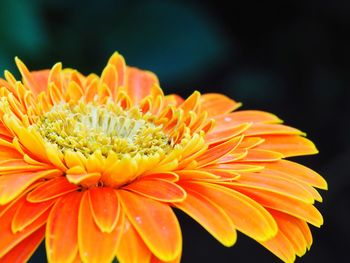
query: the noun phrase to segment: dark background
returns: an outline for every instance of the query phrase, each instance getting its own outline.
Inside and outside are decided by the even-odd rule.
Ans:
[[[350,76],[349,62],[350,56],[350,1],[311,0],[305,1],[233,1],[232,5],[218,1],[104,1],[0,0],[0,69],[15,70],[13,57],[17,55],[32,69],[49,68],[57,61],[62,61],[64,66],[76,68],[85,73],[93,72],[100,73],[108,58],[115,50],[124,55],[128,64],[155,71],[159,77],[163,88],[168,93],[177,93],[186,96],[196,89],[202,92],[221,92],[243,103],[243,109],[260,109],[275,113],[289,124],[308,133],[308,137],[314,141],[320,150],[320,155],[296,159],[321,173],[329,183],[329,191],[322,193],[325,201],[318,205],[325,218],[325,225],[320,229],[313,228],[314,242],[310,252],[297,262],[345,262],[350,248],[350,229],[349,225],[350,209],[350,147],[350,96],[349,92]],[[236,245],[231,248],[223,247],[195,222],[181,214],[180,219],[183,230],[184,241],[183,262],[279,262],[272,254],[253,241],[240,234]],[[46,262],[42,249],[33,256],[32,262]]]

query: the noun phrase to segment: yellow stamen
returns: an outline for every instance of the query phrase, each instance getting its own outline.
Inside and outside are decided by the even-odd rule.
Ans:
[[[116,154],[120,159],[133,157],[137,154],[140,155],[150,156],[155,154],[162,155],[169,153],[172,149],[169,136],[162,131],[162,126],[156,125],[152,122],[151,116],[142,114],[138,107],[134,107],[126,111],[118,105],[110,101],[103,105],[92,102],[88,103],[81,101],[74,106],[64,102],[54,105],[51,110],[36,119],[34,123],[28,128],[37,130],[48,143],[55,144],[63,153],[68,150],[76,152],[80,152],[87,157],[99,149],[105,158],[112,152]]]

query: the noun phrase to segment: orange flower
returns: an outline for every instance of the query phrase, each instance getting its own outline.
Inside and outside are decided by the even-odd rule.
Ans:
[[[318,153],[315,147],[299,130],[286,126],[274,115],[259,111],[234,111],[241,105],[221,94],[202,94],[195,92],[185,100],[176,95],[164,95],[154,74],[126,66],[123,58],[116,52],[109,60],[100,77],[94,74],[84,76],[73,69],[63,69],[59,62],[51,70],[31,71],[17,58],[16,62],[23,79],[21,83],[9,72],[5,71],[5,80],[0,78],[0,262],[22,262],[27,260],[44,238],[49,262],[111,262],[115,256],[121,262],[179,262],[181,257],[182,240],[180,227],[171,207],[182,210],[193,218],[226,247],[235,244],[237,230],[256,240],[284,261],[291,262],[311,247],[312,238],[308,225],[322,226],[322,217],[312,203],[323,200],[314,187],[326,189],[327,185],[322,177],[306,167],[283,159],[286,157]]]

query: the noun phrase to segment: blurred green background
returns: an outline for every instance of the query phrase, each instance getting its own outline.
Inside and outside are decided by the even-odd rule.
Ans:
[[[151,70],[159,76],[162,86],[167,93],[177,93],[186,96],[196,89],[202,92],[222,92],[243,103],[245,109],[259,109],[274,112],[289,124],[306,132],[319,148],[320,155],[296,159],[318,171],[328,180],[330,190],[323,194],[325,201],[318,206],[325,216],[325,225],[319,230],[313,228],[314,246],[299,262],[344,262],[350,245],[349,210],[350,175],[349,171],[350,151],[350,95],[349,91],[350,77],[350,38],[350,21],[349,17],[350,1],[328,1],[324,0],[296,1],[235,1],[228,3],[221,1],[138,1],[78,0],[74,1],[32,0],[0,0],[0,70],[9,69],[16,72],[13,57],[18,56],[32,69],[50,68],[56,61],[62,61],[64,66],[76,68],[86,74],[90,72],[100,73],[108,58],[115,50],[124,55],[128,64]],[[183,262],[277,262],[276,258],[253,241],[241,235],[233,248],[224,248],[188,217],[180,214],[184,238]],[[31,262],[46,262],[43,246],[34,256]]]

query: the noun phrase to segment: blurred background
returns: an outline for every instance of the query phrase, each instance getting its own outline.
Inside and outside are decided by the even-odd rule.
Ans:
[[[0,0],[0,70],[8,69],[15,71],[13,56],[19,56],[30,69],[50,68],[56,61],[62,61],[64,66],[76,68],[86,74],[90,72],[100,73],[113,51],[118,51],[124,55],[128,64],[154,71],[159,76],[162,86],[167,93],[178,93],[185,97],[195,89],[204,92],[221,92],[243,103],[243,109],[259,109],[275,113],[289,125],[296,127],[308,133],[308,137],[315,142],[320,151],[320,155],[298,158],[298,161],[311,167],[323,175],[329,183],[329,191],[322,193],[325,201],[317,206],[325,216],[325,225],[320,229],[313,228],[314,243],[310,252],[296,262],[344,262],[348,255],[350,235],[349,219],[350,215],[350,71],[350,1],[343,0],[277,1],[230,1],[231,6],[223,1],[138,1],[78,0],[74,1],[32,0]],[[224,248],[191,219],[179,213],[183,229],[184,243],[183,262],[279,262],[272,254],[256,243],[241,234],[236,245],[231,248]],[[46,262],[43,246],[30,261],[37,263]]]

